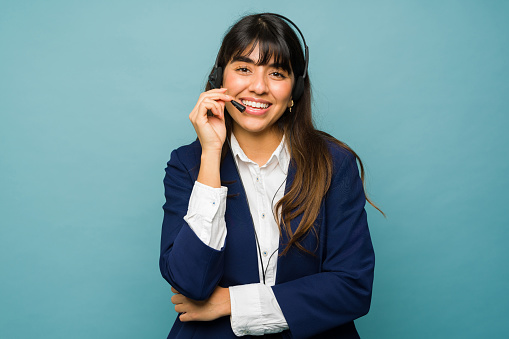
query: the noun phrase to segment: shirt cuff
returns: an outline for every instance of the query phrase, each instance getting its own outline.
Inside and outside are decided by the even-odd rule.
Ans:
[[[271,333],[279,333],[289,328],[285,318],[273,292],[271,287],[260,283],[234,286],[229,287],[231,306],[231,315],[230,319],[233,332],[237,336],[251,335],[258,336]]]
[[[196,181],[193,188],[189,201],[187,214],[183,218],[202,242],[212,248],[219,250],[224,246],[226,235],[226,226],[224,217],[226,206],[227,187],[215,188],[205,185]]]

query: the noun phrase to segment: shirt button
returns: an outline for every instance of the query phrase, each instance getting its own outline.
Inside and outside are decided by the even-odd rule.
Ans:
[[[267,256],[268,252],[266,251],[264,251],[262,252],[263,256]]]
[[[212,205],[215,205],[217,203],[213,202],[212,201]]]
[[[259,177],[256,177],[256,181],[259,182]]]
[[[265,218],[265,213],[262,213],[261,217],[262,215],[262,218]]]

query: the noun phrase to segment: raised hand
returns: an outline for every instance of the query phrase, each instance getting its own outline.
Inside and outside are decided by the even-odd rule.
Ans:
[[[228,90],[225,88],[221,88],[219,89],[213,89],[202,93],[199,98],[194,108],[190,114],[189,118],[194,127],[201,144],[203,153],[211,151],[216,152],[221,150],[226,137],[226,129],[224,119],[224,107],[226,101],[230,101],[234,98],[224,93]],[[212,115],[206,114],[210,111]]]
[[[194,127],[202,147],[202,151],[200,169],[197,181],[211,187],[221,187],[220,176],[220,166],[221,150],[226,138],[226,129],[224,117],[224,109],[226,101],[230,101],[234,98],[226,94],[227,88],[213,89],[202,93],[197,102],[189,117]],[[212,113],[210,116],[208,112]]]

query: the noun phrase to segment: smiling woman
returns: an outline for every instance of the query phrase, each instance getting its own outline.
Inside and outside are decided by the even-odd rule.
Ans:
[[[161,244],[160,269],[174,293],[172,302],[179,313],[168,338],[233,338],[240,336],[263,336],[267,338],[359,338],[353,320],[367,313],[370,305],[374,263],[374,256],[364,208],[367,199],[363,186],[364,171],[359,158],[348,146],[327,134],[315,129],[312,121],[310,81],[307,75],[308,55],[303,35],[304,49],[290,24],[300,31],[291,21],[277,14],[264,13],[243,17],[226,33],[207,86],[189,116],[199,139],[172,152],[164,180],[166,197]],[[239,110],[233,101],[243,103],[245,110]],[[356,160],[360,166],[360,178]]]

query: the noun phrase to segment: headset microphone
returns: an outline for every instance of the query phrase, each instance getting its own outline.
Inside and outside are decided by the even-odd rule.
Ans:
[[[236,101],[232,100],[231,102],[233,106],[239,110],[240,112],[244,112],[246,108],[245,106],[241,104]]]

